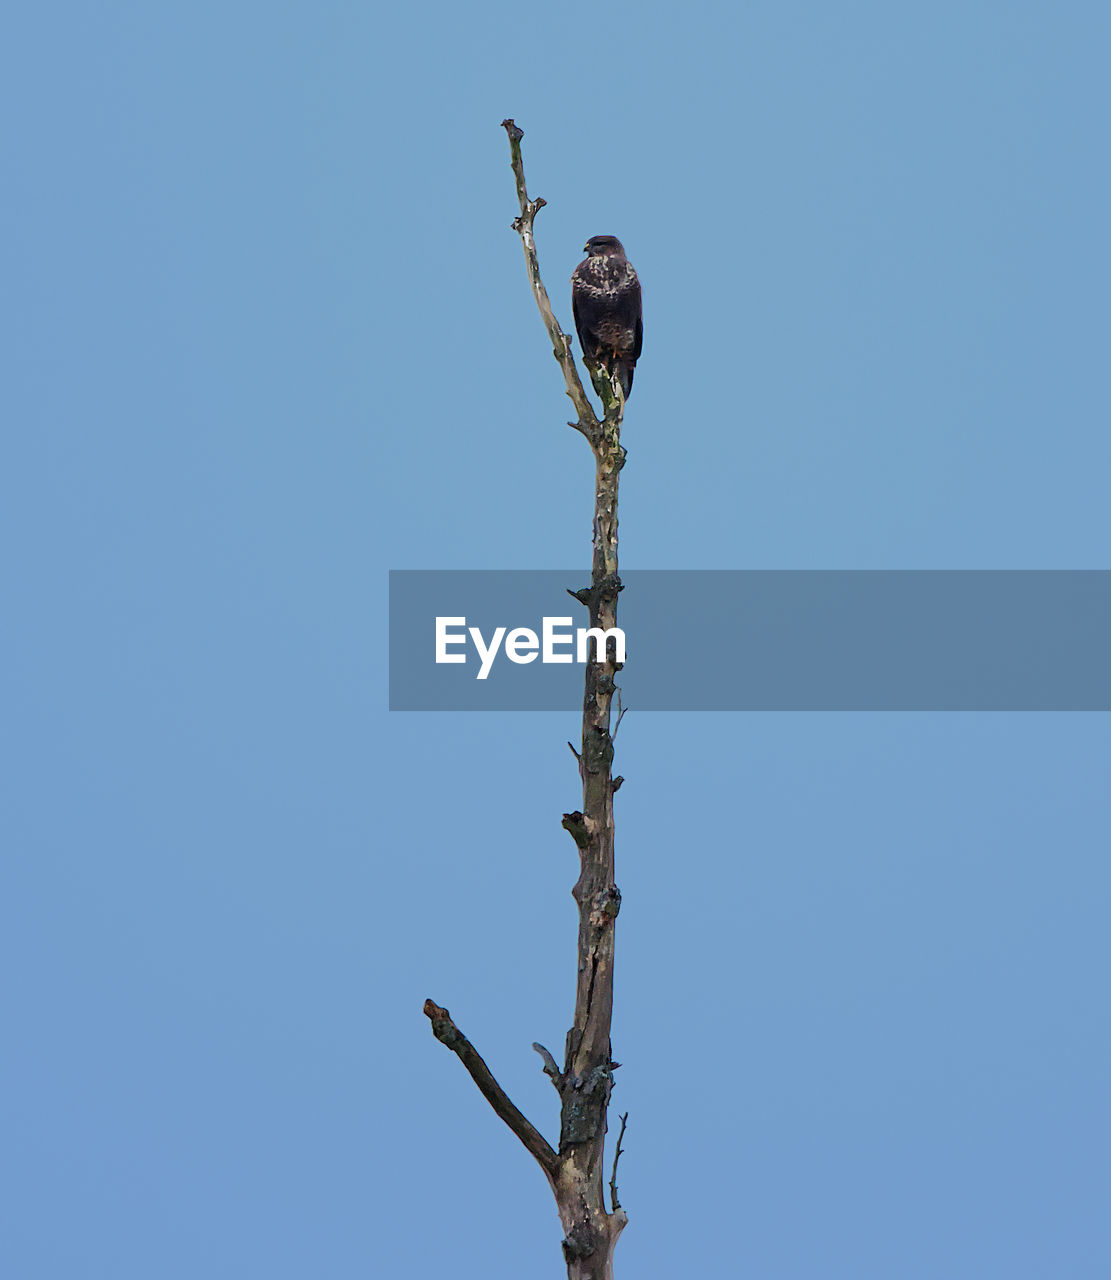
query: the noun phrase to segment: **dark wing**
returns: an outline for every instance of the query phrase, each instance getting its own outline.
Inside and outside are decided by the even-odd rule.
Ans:
[[[596,294],[584,285],[577,269],[573,277],[572,301],[573,316],[580,345],[585,357],[593,361],[597,360],[600,353],[600,344],[593,325],[599,314],[599,308]]]
[[[639,281],[634,275],[632,281],[624,286],[614,297],[614,314],[627,334],[631,335],[631,344],[623,348],[623,352],[634,364],[641,354],[643,335],[642,312],[642,295]]]
[[[639,280],[634,279],[632,286],[622,291],[620,310],[622,319],[633,335],[631,348],[623,351],[616,363],[626,399],[631,392],[635,367],[641,353],[643,338],[642,307],[642,298]]]

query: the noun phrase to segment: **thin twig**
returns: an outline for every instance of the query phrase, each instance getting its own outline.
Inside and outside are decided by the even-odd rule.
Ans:
[[[438,1006],[431,999],[427,999],[422,1010],[430,1020],[434,1036],[456,1054],[497,1115],[501,1118],[538,1162],[549,1180],[553,1180],[558,1169],[559,1157],[547,1141],[511,1101],[473,1045],[454,1024],[447,1009]]]
[[[615,698],[618,714],[611,736],[611,741],[615,741],[620,727],[620,725],[627,708],[622,706],[621,693],[620,688],[615,686]]]
[[[622,1152],[622,1140],[625,1132],[628,1116],[627,1112],[621,1116],[621,1125],[616,1146],[610,1186],[612,1212],[616,1213],[621,1207],[618,1197],[618,1191],[616,1178],[618,1161]]]

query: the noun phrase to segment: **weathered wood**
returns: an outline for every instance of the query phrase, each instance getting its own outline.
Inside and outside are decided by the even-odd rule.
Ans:
[[[427,999],[422,1010],[430,1020],[434,1036],[448,1048],[455,1052],[495,1111],[518,1137],[540,1165],[551,1181],[560,1163],[557,1154],[543,1137],[511,1101],[490,1071],[484,1060],[471,1043],[453,1022],[447,1009],[436,1005],[431,999]]]
[[[616,1067],[611,1048],[616,920],[622,899],[615,883],[613,795],[624,779],[612,777],[613,745],[611,715],[620,665],[609,643],[601,660],[586,663],[580,750],[569,744],[576,758],[582,784],[582,810],[563,815],[563,825],[575,840],[581,871],[572,891],[579,910],[578,959],[574,1020],[567,1035],[563,1070],[544,1046],[534,1044],[561,1098],[559,1151],[555,1151],[508,1098],[474,1048],[443,1009],[429,999],[424,1006],[436,1037],[458,1056],[494,1109],[536,1159],[553,1189],[564,1234],[562,1245],[569,1280],[612,1280],[614,1247],[628,1220],[617,1199],[615,1155],[611,1185],[612,1210],[605,1206],[603,1163],[609,1101]],[[620,579],[618,573],[618,479],[626,456],[619,440],[625,402],[618,381],[595,367],[588,370],[604,408],[599,420],[582,387],[567,335],[561,331],[540,275],[533,231],[535,215],[546,202],[528,198],[520,146],[523,133],[512,120],[505,120],[520,210],[513,224],[522,241],[530,284],[579,419],[572,424],[590,443],[596,463],[591,585],[570,593],[589,609],[590,626],[605,632],[616,627]]]

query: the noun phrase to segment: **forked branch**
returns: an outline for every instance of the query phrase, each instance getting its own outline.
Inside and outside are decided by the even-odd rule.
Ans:
[[[501,122],[507,132],[511,149],[511,161],[521,213],[512,224],[520,236],[525,256],[527,273],[537,305],[553,346],[553,354],[561,366],[566,386],[566,393],[571,399],[578,415],[578,422],[571,424],[593,442],[600,429],[600,424],[586,395],[574,361],[569,337],[564,333],[555,317],[549,297],[541,279],[533,230],[536,213],[547,203],[543,198],[530,199],[527,192],[520,145],[524,133],[511,118]]]

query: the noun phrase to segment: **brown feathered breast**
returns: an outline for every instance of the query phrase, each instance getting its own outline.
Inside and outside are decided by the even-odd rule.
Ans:
[[[634,370],[642,348],[642,300],[639,280],[619,240],[611,236],[594,236],[584,246],[588,256],[576,268],[572,277],[572,305],[576,329],[585,359],[618,376],[626,399],[630,395]]]

